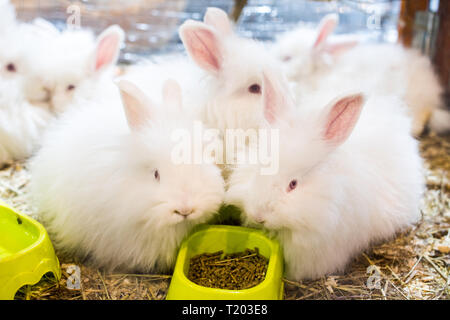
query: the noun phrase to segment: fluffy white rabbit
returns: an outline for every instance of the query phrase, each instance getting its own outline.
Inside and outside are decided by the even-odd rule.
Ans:
[[[422,133],[430,117],[436,118],[432,113],[447,114],[442,108],[443,104],[442,98],[443,90],[438,78],[428,57],[413,49],[406,49],[399,45],[385,44],[367,44],[356,47],[339,58],[333,71],[326,81],[326,86],[331,86],[335,88],[346,88],[350,89],[359,88],[375,94],[392,94],[401,97],[406,103],[408,107],[408,113],[412,119],[412,134],[417,137]],[[439,133],[450,129],[450,121],[448,121],[447,126],[438,126],[431,120],[430,129]],[[446,118],[450,120],[450,114]]]
[[[41,64],[48,56],[43,54],[42,50],[48,47],[51,40],[55,38],[59,33],[58,29],[50,22],[41,18],[36,18],[30,23],[21,22],[16,19],[16,12],[14,7],[9,0],[0,0],[0,78],[12,78],[30,74],[37,72],[33,68]]]
[[[47,110],[30,104],[25,100],[20,91],[17,81],[12,80],[8,81],[0,81],[0,166],[15,160],[22,160],[28,157],[38,148],[42,134],[50,122],[53,118],[52,114]]]
[[[423,169],[417,141],[410,135],[410,119],[405,115],[406,107],[398,97],[371,97],[365,103],[363,94],[353,94],[336,99],[324,108],[316,105],[298,109],[286,121],[272,122],[274,127],[279,129],[279,155],[279,171],[272,175],[261,175],[261,165],[238,165],[229,179],[225,202],[243,208],[244,224],[260,227],[270,231],[283,245],[287,277],[293,279],[316,278],[326,274],[342,271],[353,257],[374,242],[390,238],[397,232],[409,227],[420,218],[419,204],[424,187]],[[324,98],[310,99],[316,104]],[[392,112],[393,107],[398,108],[399,112]]]
[[[278,35],[275,41],[270,46],[271,53],[282,63],[283,69],[289,80],[292,81],[297,94],[300,98],[307,94],[312,90],[317,89],[318,83],[323,77],[329,74],[336,60],[340,55],[356,46],[358,42],[356,38],[342,35],[329,38],[338,23],[338,15],[334,14],[330,14],[323,17],[317,28],[302,24],[291,30]]]
[[[44,23],[38,19],[31,23],[23,23],[16,21],[14,9],[8,2],[0,4],[2,23],[0,30],[0,165],[16,160],[22,160],[30,156],[39,146],[41,136],[47,126],[54,117],[46,105],[30,103],[24,93],[25,84],[36,78],[39,70],[37,66],[41,65],[46,58],[42,54],[46,45],[55,38],[55,33],[50,34],[48,27],[44,27]]]
[[[430,127],[433,131],[442,132],[450,130],[450,113],[442,109],[443,104],[442,99],[443,90],[428,58],[414,49],[406,49],[400,45],[388,44],[361,44],[356,46],[357,40],[343,40],[340,36],[329,37],[338,23],[338,15],[329,15],[322,19],[317,31],[305,27],[301,27],[280,36],[273,46],[272,52],[283,63],[286,74],[293,83],[294,91],[298,101],[309,94],[325,86],[337,92],[343,92],[351,90],[360,90],[380,95],[387,95],[394,94],[404,99],[408,106],[408,113],[413,120],[412,131],[413,136],[419,136],[431,116]]]
[[[123,102],[124,114],[121,103],[99,106],[91,102],[63,113],[53,127],[46,134],[42,148],[31,163],[31,193],[42,220],[58,249],[83,258],[88,258],[96,265],[107,269],[163,272],[173,267],[177,247],[194,225],[205,222],[216,213],[224,198],[224,183],[219,169],[214,164],[175,164],[172,155],[175,144],[171,137],[175,131],[183,129],[189,132],[193,130],[190,110],[181,107],[181,92],[179,86],[171,80],[164,86],[164,105],[156,107],[133,83],[122,80],[119,84]],[[165,113],[171,109],[176,109],[179,117],[173,117],[173,112]]]
[[[204,18],[204,22],[189,20],[185,21],[179,29],[179,35],[190,58],[195,64],[194,67],[186,57],[173,57],[167,60],[136,67],[129,71],[124,78],[134,80],[144,92],[151,92],[160,87],[166,77],[177,79],[182,87],[185,105],[194,108],[198,108],[198,117],[203,120],[206,125],[221,130],[237,128],[257,128],[265,123],[262,93],[264,89],[263,79],[265,75],[282,86],[288,86],[278,62],[271,55],[263,44],[253,40],[241,38],[234,33],[226,12],[216,8],[208,8]]]
[[[52,23],[40,17],[36,18],[30,23],[21,22],[16,19],[16,12],[14,7],[9,0],[0,0],[0,78],[15,78],[26,75],[35,75],[38,71],[33,68],[40,65],[48,58],[48,54],[44,54],[43,49],[48,47],[53,39],[59,36],[59,31]]]
[[[52,36],[44,50],[38,53],[45,59],[36,67],[37,71],[26,76],[24,82],[24,92],[27,99],[34,104],[47,104],[50,109],[56,113],[60,113],[66,110],[72,103],[76,104],[80,100],[111,96],[112,101],[118,99],[116,87],[112,81],[114,69],[124,37],[124,32],[119,26],[114,25],[107,28],[96,39],[90,30],[76,30],[69,29],[59,33],[46,30],[48,35]],[[47,29],[41,26],[41,30]]]
[[[13,20],[4,28],[0,28],[0,82],[4,79],[16,79],[28,77],[36,75],[38,71],[37,67],[44,62],[46,57],[42,54],[44,49],[55,36],[52,36],[38,24],[28,23],[21,23]]]

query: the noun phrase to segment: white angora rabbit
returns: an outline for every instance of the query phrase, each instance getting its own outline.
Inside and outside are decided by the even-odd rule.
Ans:
[[[42,148],[31,163],[31,192],[44,224],[48,230],[56,247],[82,258],[88,257],[95,265],[109,269],[150,272],[164,272],[173,267],[180,242],[195,225],[205,222],[217,212],[223,200],[224,184],[220,171],[214,164],[200,164],[178,163],[174,161],[173,152],[175,144],[171,136],[178,130],[192,131],[192,123],[189,110],[181,107],[181,95],[179,86],[172,80],[165,84],[163,105],[157,107],[132,83],[122,80],[119,84],[123,102],[124,113],[120,103],[101,106],[89,104],[68,110],[46,134]],[[174,108],[178,116],[174,117]]]
[[[275,175],[261,175],[262,164],[237,165],[229,180],[226,201],[243,209],[245,224],[266,228],[280,241],[284,249],[287,277],[291,279],[317,278],[325,274],[343,270],[352,257],[368,247],[372,242],[390,238],[397,232],[410,226],[420,218],[419,204],[424,187],[422,162],[418,149],[418,143],[409,133],[411,120],[403,113],[390,111],[393,107],[407,111],[398,97],[372,97],[366,100],[360,93],[339,98],[324,107],[314,105],[307,108],[300,108],[288,118],[272,121],[273,129],[279,128],[279,151],[279,170]],[[322,104],[320,96],[314,103]]]

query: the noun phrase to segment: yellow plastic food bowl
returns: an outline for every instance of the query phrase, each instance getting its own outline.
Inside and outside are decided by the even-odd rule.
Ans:
[[[25,285],[32,285],[38,282],[45,273],[52,272],[59,281],[61,275],[60,264],[55,254],[53,246],[45,229],[41,224],[27,216],[19,213],[0,201],[0,300],[13,299],[19,288]]]
[[[216,225],[209,226],[201,226],[182,243],[177,258],[173,276],[171,281],[166,299],[171,300],[276,300],[282,299],[284,287],[282,279],[283,273],[283,259],[281,249],[277,241],[268,238],[263,231],[236,226]],[[269,260],[268,266],[265,278],[261,283],[251,288],[240,290],[232,290],[206,287],[195,284],[187,278],[189,268],[190,258],[198,254],[215,252],[222,250],[226,253],[238,252],[243,251],[247,248],[253,249],[259,247],[259,252]]]

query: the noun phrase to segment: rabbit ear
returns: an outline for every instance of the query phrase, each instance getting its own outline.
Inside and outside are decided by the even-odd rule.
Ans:
[[[178,83],[173,79],[169,79],[165,81],[163,88],[163,99],[164,103],[172,107],[177,108],[180,110],[182,109],[182,93],[181,88]]]
[[[346,52],[350,50],[360,43],[356,40],[349,40],[347,41],[343,41],[338,43],[334,43],[332,44],[328,43],[324,46],[323,51],[333,56],[337,56]]]
[[[359,118],[365,99],[364,94],[357,93],[359,94],[350,95],[339,99],[335,102],[331,103],[331,107],[325,109],[326,115],[326,119],[324,129],[323,139],[332,145],[337,146],[343,143],[350,135]]]
[[[325,43],[328,37],[334,30],[338,23],[339,18],[337,14],[330,14],[326,16],[321,20],[321,21],[318,28],[318,34],[316,38],[315,42],[313,46],[314,49],[320,49]]]
[[[232,30],[230,21],[226,12],[218,8],[212,7],[208,7],[204,17],[204,23],[211,26],[215,28],[224,35],[228,35],[232,33]]]
[[[219,36],[213,28],[203,23],[191,20],[188,20],[180,27],[179,32],[180,37],[191,59],[200,67],[207,71],[215,73],[219,72],[221,70],[223,61],[223,53],[222,44]]]
[[[275,124],[280,117],[286,105],[286,101],[283,89],[279,86],[277,82],[271,80],[265,71],[263,74],[263,92],[264,114],[265,118],[269,124]]]
[[[95,72],[99,72],[111,66],[116,64],[119,54],[120,48],[123,42],[124,38],[124,32],[118,25],[114,25],[109,27],[105,30],[98,36],[96,46],[93,54],[92,63],[92,67]]]
[[[39,17],[36,17],[32,22],[33,25],[39,28],[43,31],[48,32],[48,34],[56,36],[60,34],[60,31],[49,21]]]
[[[118,84],[122,100],[125,113],[129,127],[133,130],[137,130],[144,125],[148,124],[151,117],[151,113],[150,109],[152,104],[145,94],[135,85],[131,82],[126,80],[120,80]]]

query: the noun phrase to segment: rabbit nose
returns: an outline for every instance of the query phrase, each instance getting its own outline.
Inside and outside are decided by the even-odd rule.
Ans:
[[[264,224],[265,222],[265,221],[262,215],[258,215],[257,216],[256,215],[254,219],[257,223],[261,224]]]
[[[45,98],[42,100],[46,102],[50,101],[51,97],[52,91],[50,88],[46,87],[42,87],[42,91],[46,92],[45,93]]]
[[[184,217],[186,217],[194,212],[194,208],[184,207],[173,211],[173,213],[180,215]]]

